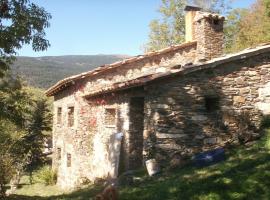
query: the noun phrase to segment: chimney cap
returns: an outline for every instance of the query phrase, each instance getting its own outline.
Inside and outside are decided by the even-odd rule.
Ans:
[[[194,6],[187,5],[184,10],[185,11],[201,11],[202,9],[202,8]]]

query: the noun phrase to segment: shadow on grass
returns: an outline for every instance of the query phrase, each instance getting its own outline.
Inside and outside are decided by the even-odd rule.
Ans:
[[[95,195],[101,191],[102,187],[100,186],[91,186],[84,189],[81,189],[70,193],[59,195],[46,197],[36,196],[17,195],[12,195],[8,197],[8,200],[89,200],[95,196]]]
[[[130,188],[127,187],[121,190],[121,199],[126,199],[130,200],[135,199],[149,199],[162,200],[166,199],[174,200],[181,199],[204,200],[215,199],[219,200],[238,199],[270,199],[270,155],[267,150],[259,147],[255,147],[248,150],[240,150],[231,152],[227,161],[215,165],[207,168],[198,169],[194,168],[185,169],[181,171],[175,172],[170,175],[166,178],[162,177],[155,180],[151,180],[136,187]]]
[[[141,181],[132,186],[128,186],[120,188],[120,199],[123,200],[177,200],[182,199],[189,200],[227,200],[231,199],[244,200],[269,200],[270,194],[270,151],[265,147],[265,143],[262,141],[248,148],[239,148],[236,150],[231,150],[227,156],[227,160],[221,163],[205,168],[196,168],[191,166],[177,171],[171,172],[152,178],[140,174]],[[36,196],[32,197],[17,195],[10,196],[10,199],[33,200],[87,200],[96,195],[102,188],[93,186],[69,194],[65,194],[57,196],[43,197]]]

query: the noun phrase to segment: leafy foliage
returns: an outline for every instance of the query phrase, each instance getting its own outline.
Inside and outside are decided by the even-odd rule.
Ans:
[[[46,135],[47,131],[51,131],[51,126],[52,116],[49,109],[46,99],[40,99],[36,101],[35,102],[31,116],[31,118],[27,127],[27,129],[28,133],[22,139],[23,147],[24,145],[25,154],[27,154],[27,158],[28,162],[27,167],[30,173],[30,178],[32,178],[32,172],[36,167],[44,162],[44,157],[43,153],[46,140],[49,136],[50,135]]]
[[[173,45],[182,43],[184,40],[185,28],[184,13],[184,9],[187,4],[194,4],[208,11],[210,10],[212,11],[225,13],[229,8],[228,1],[224,0],[184,0],[186,1],[180,0],[162,0],[162,3],[158,11],[161,14],[162,18],[151,21],[149,27],[150,27],[149,40],[145,47],[145,51],[153,51],[157,50]]]
[[[162,0],[162,4],[158,10],[162,16],[162,20],[155,20],[151,21],[149,27],[150,27],[149,42],[145,45],[145,50],[148,51],[158,50],[174,44],[178,44],[184,41],[184,26],[185,28],[184,19],[184,11],[185,3],[184,1],[176,0]]]
[[[249,47],[255,46],[258,44],[265,42],[270,42],[270,5],[269,0],[257,0],[251,7],[251,8],[247,10],[242,10],[240,13],[239,11],[237,16],[238,22],[230,27],[235,31],[232,31],[231,35],[234,34],[234,38],[233,36],[229,46],[229,51],[237,51]],[[232,14],[228,16],[236,16],[235,13],[230,13]],[[236,12],[238,11],[233,11]]]
[[[50,26],[48,21],[52,16],[44,10],[44,8],[40,7],[33,3],[28,0],[1,0],[0,3],[0,59],[1,69],[7,68],[11,61],[11,57],[16,53],[16,50],[21,48],[25,44],[32,44],[32,48],[36,51],[45,50],[50,46],[49,42],[45,38],[45,34],[44,29]]]
[[[32,44],[32,48],[36,51],[44,50],[49,47],[49,43],[45,38],[45,34],[44,29],[49,26],[48,20],[52,17],[44,9],[27,0],[1,0],[0,3],[0,144],[1,148],[0,153],[0,192],[4,197],[5,193],[5,186],[17,172],[23,169],[27,162],[33,163],[33,159],[28,159],[39,151],[33,153],[33,147],[36,151],[39,144],[42,149],[40,138],[32,137],[33,141],[24,139],[36,135],[42,135],[40,131],[45,130],[46,123],[44,119],[47,111],[42,103],[33,101],[24,88],[22,82],[19,78],[11,76],[8,70],[10,65],[14,60],[14,56],[17,50],[21,48],[25,44]],[[32,106],[39,106],[39,115],[35,110],[32,115]],[[38,133],[37,128],[41,128]]]
[[[15,161],[16,159],[12,153],[11,151],[13,146],[16,139],[20,134],[20,130],[11,122],[7,120],[0,120],[0,142],[1,146],[0,151],[0,198],[4,196],[6,190],[5,185],[10,181],[14,174],[16,170],[14,166]]]
[[[55,185],[57,180],[57,175],[56,171],[55,171],[49,166],[43,166],[42,168],[37,171],[37,177],[40,181],[46,185]]]
[[[44,142],[48,136],[45,131],[49,131],[51,124],[50,111],[47,105],[47,99],[39,97],[35,97],[29,90],[25,88],[19,79],[15,79],[8,75],[1,79],[0,96],[1,101],[0,106],[0,146],[1,144],[0,157],[1,169],[0,175],[5,177],[0,184],[4,185],[10,181],[13,175],[19,171],[23,170],[26,166],[30,169],[38,163],[42,157],[42,153],[44,148]],[[4,193],[4,187],[2,187],[2,193]]]
[[[248,12],[248,10],[247,9],[237,8],[238,9],[234,9],[228,14],[224,29],[225,35],[225,41],[226,49],[225,47],[226,52],[230,52],[234,50],[232,49],[235,49],[235,42],[237,39],[238,33],[239,31],[240,21]]]

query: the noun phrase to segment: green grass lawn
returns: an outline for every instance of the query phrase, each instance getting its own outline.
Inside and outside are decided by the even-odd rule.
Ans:
[[[134,200],[138,199],[145,200],[217,200],[227,200],[231,199],[244,200],[270,200],[270,130],[268,133],[259,141],[250,147],[240,147],[233,149],[228,152],[226,161],[217,164],[206,168],[198,168],[190,166],[173,172],[164,172],[157,177],[148,177],[144,171],[137,172],[140,177],[140,181],[136,181],[132,186],[121,187],[119,192],[121,200]],[[102,188],[93,186],[70,193],[63,193],[55,186],[45,186],[38,183],[33,185],[26,185],[17,191],[17,194],[10,197],[10,199],[28,199],[47,200],[51,199],[62,200],[88,200],[96,194]]]

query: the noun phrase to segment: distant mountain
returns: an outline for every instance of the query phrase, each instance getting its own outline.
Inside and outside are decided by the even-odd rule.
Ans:
[[[123,59],[129,57],[122,55],[71,55],[67,56],[58,56],[36,57],[18,57],[14,64],[11,67],[13,75],[19,75],[25,80],[32,86],[46,89],[54,84],[58,81],[66,77],[77,74],[83,72],[91,70],[97,67],[105,64],[109,64]]]

